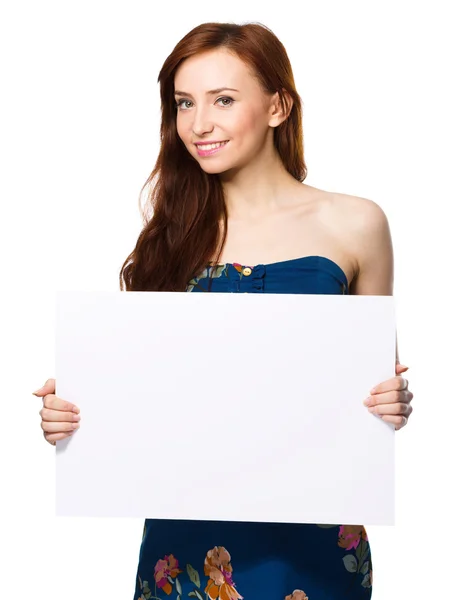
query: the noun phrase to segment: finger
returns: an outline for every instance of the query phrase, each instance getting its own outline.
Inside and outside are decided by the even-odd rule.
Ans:
[[[74,412],[78,414],[81,410],[73,404],[62,399],[53,394],[46,394],[43,399],[43,403],[44,407],[50,409],[60,411],[67,411]]]
[[[81,424],[77,423],[63,422],[42,421],[41,426],[43,430],[48,433],[61,433],[73,431],[79,428]]]
[[[39,413],[43,421],[58,421],[77,422],[81,420],[81,416],[75,413],[71,412],[65,412],[58,410],[54,410],[46,408],[42,408]]]
[[[371,394],[364,402],[365,405],[371,407],[380,404],[388,404],[401,402],[405,396],[405,391],[391,390],[393,391],[378,393],[380,394]]]
[[[407,389],[408,384],[408,380],[400,376],[396,376],[379,384],[372,389],[370,393],[373,394],[391,391],[394,390],[400,390]]]
[[[395,426],[395,430],[399,430],[400,429],[406,425],[408,421],[407,417],[406,417],[402,415],[394,416],[388,415],[384,415],[383,414],[382,419],[383,420],[394,425]]]
[[[390,404],[376,405],[368,408],[369,412],[376,415],[380,416],[387,415],[406,415],[410,412],[409,409],[409,405],[405,403],[394,403]]]
[[[410,368],[406,366],[399,363],[396,363],[396,366],[395,371],[397,375],[402,373],[408,370]]]
[[[46,394],[50,394],[55,392],[55,384],[56,380],[52,378],[51,378],[47,380],[47,381],[43,386],[31,394],[38,396],[43,396]]]
[[[372,406],[385,404],[389,404],[402,403],[409,404],[413,396],[412,392],[405,390],[400,391],[396,390],[391,391],[378,394],[371,395],[364,403],[368,406]]]

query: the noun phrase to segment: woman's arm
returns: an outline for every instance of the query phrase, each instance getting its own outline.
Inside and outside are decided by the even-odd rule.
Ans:
[[[389,224],[385,213],[375,202],[362,198],[357,198],[357,202],[354,207],[353,224],[352,231],[355,241],[353,245],[355,260],[357,267],[357,272],[350,287],[350,295],[393,295],[394,273],[394,259],[392,239]],[[396,338],[396,363],[399,363],[398,346],[398,341]]]
[[[393,248],[390,230],[387,218],[383,210],[374,202],[360,197],[353,208],[350,231],[352,238],[352,249],[357,267],[357,272],[350,287],[350,294],[357,295],[393,295],[394,271],[394,263]]]
[[[389,225],[384,211],[374,202],[363,198],[357,198],[354,207],[353,215],[349,219],[351,224],[350,229],[352,236],[352,249],[357,267],[357,271],[350,287],[350,294],[359,295],[393,295],[394,267],[393,247]],[[405,425],[412,410],[410,404],[413,394],[408,390],[407,381],[399,375],[408,368],[399,364],[398,347],[398,340],[396,339],[396,377],[381,383],[375,387],[368,403],[369,410],[378,416],[393,424],[399,429]]]

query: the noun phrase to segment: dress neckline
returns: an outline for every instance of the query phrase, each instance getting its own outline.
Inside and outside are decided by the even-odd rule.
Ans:
[[[228,262],[215,264],[210,262],[207,266],[212,268],[238,265],[243,268],[248,267],[255,270],[258,267],[265,267],[284,266],[292,263],[296,263],[311,260],[323,260],[334,266],[342,275],[346,283],[347,288],[349,289],[349,283],[346,275],[342,268],[334,261],[327,257],[319,255],[310,255],[306,256],[269,263],[260,263],[256,265],[244,265],[240,263],[232,263]]]

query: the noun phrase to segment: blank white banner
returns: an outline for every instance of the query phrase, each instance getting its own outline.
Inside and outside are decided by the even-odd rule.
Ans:
[[[395,375],[395,314],[393,297],[332,295],[61,291],[57,293],[56,336],[56,395],[81,407],[81,428],[70,438],[56,442],[56,515],[61,516],[136,517],[177,519],[394,525],[394,427],[369,413],[362,403],[373,386]]]

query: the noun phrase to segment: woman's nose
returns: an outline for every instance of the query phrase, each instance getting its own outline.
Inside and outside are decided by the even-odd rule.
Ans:
[[[211,120],[205,111],[198,110],[195,114],[192,127],[193,133],[198,137],[202,137],[203,135],[213,131],[213,124]]]

